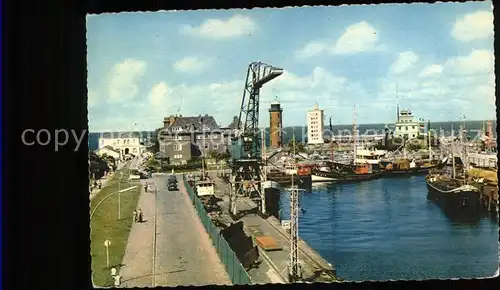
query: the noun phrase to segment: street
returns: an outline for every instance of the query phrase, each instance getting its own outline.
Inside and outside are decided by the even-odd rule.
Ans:
[[[167,176],[158,176],[153,179],[158,188],[156,204],[157,208],[156,264],[156,286],[170,286],[191,285],[195,286],[210,285],[230,285],[230,281],[222,263],[221,263],[209,237],[199,219],[182,183],[182,175],[177,175],[179,189],[183,191],[167,191]]]
[[[138,205],[144,213],[144,223],[134,223],[130,232],[120,273],[123,278],[122,287],[148,287],[152,285],[173,287],[177,286],[232,285],[223,265],[220,261],[216,251],[198,216],[182,183],[182,175],[177,175],[179,191],[167,191],[167,179],[169,175],[164,175],[156,175],[151,179],[142,181],[154,185],[150,193],[142,190]],[[154,187],[158,189],[155,196]]]

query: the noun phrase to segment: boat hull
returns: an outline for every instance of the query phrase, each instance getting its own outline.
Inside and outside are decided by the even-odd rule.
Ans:
[[[265,181],[263,182],[262,183],[262,189],[264,192],[265,200],[266,214],[269,215],[276,216],[274,217],[279,218],[280,205],[279,207],[280,201],[281,188],[279,184],[280,183],[278,183],[274,181]]]
[[[311,176],[311,181],[312,183],[329,182],[336,182],[337,180],[337,179],[329,177],[327,177],[319,175],[314,174],[312,175]]]
[[[449,211],[455,212],[459,211],[465,213],[479,213],[480,209],[480,191],[476,187],[468,185],[461,186],[450,190],[444,190],[438,187],[433,183],[428,180],[426,180],[428,191],[428,198],[432,200]]]
[[[408,176],[425,175],[429,174],[430,170],[435,169],[441,169],[445,167],[446,165],[446,160],[442,161],[438,164],[430,166],[424,167],[417,167],[406,169],[402,169],[384,170],[383,172],[383,176]],[[387,165],[386,163],[385,166]]]
[[[331,181],[338,183],[351,183],[372,180],[377,179],[382,176],[382,171],[372,172],[373,173],[355,174],[345,173],[329,172],[315,171],[314,174],[316,179],[323,178],[328,179],[332,179]]]

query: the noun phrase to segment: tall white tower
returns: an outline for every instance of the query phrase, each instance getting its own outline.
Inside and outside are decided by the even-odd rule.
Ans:
[[[307,118],[307,128],[308,144],[323,144],[324,142],[323,136],[324,126],[324,110],[319,109],[317,102],[312,110],[308,111]]]

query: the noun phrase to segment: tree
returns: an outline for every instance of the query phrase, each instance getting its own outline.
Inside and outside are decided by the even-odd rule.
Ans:
[[[155,133],[153,139],[153,145],[154,143],[152,150],[153,153],[159,152],[160,147],[159,144],[159,136],[161,132],[162,129],[163,131],[163,128],[159,128],[155,130]]]

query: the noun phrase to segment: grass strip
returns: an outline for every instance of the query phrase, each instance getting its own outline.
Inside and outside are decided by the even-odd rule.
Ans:
[[[141,186],[137,181],[129,182],[130,169],[125,168],[120,171],[124,174],[120,179],[120,172],[116,172],[109,182],[106,185],[92,200],[91,205],[91,212],[95,212],[94,213],[90,222],[91,230],[92,277],[94,286],[107,287],[113,285],[113,280],[110,274],[110,270],[113,266],[119,271],[123,258],[127,242],[132,225],[132,213],[137,207]],[[118,221],[118,191],[131,187],[136,186],[136,188],[120,193],[121,211],[121,219]],[[109,257],[110,267],[107,267],[106,248],[103,243],[107,240],[111,242],[109,249]],[[98,205],[98,208],[94,211]]]

